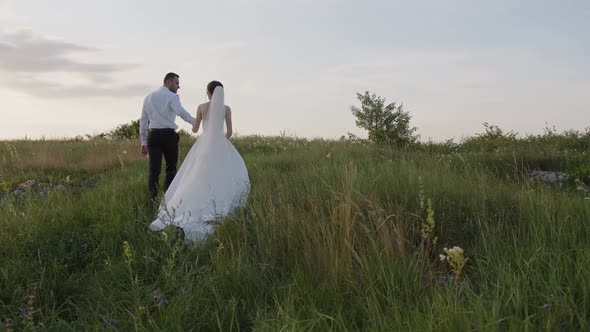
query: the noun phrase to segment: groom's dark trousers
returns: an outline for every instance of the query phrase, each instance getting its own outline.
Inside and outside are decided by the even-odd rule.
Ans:
[[[150,163],[148,182],[148,186],[151,198],[155,200],[158,194],[159,181],[162,165],[162,155],[166,162],[166,174],[164,190],[167,190],[173,180],[177,170],[178,152],[178,143],[180,138],[174,129],[150,129],[148,135],[149,165]]]

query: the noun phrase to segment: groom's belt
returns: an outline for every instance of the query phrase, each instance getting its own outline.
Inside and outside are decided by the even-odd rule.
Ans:
[[[156,132],[160,132],[175,131],[175,129],[171,128],[152,128],[154,129],[149,129],[149,131]]]

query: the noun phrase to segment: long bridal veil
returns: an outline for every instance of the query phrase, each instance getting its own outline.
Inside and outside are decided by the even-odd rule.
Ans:
[[[250,188],[250,183],[247,170],[244,161],[232,144],[225,136],[223,128],[226,112],[226,107],[224,101],[224,89],[219,85],[214,91],[209,105],[209,109],[203,120],[203,132],[190,150],[173,181],[166,192],[156,220],[149,227],[153,230],[162,230],[168,223],[183,228],[187,241],[198,241],[204,238],[213,231],[212,220],[227,215],[237,208],[245,205]]]

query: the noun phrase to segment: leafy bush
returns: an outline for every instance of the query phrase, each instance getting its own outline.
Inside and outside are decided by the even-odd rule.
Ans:
[[[134,120],[129,123],[123,124],[118,126],[107,134],[110,138],[117,139],[134,139],[139,138],[139,128],[140,130],[139,120]]]

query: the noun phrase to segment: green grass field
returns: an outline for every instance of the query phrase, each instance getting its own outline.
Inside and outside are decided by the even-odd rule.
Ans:
[[[590,196],[583,182],[550,185],[533,181],[524,174],[527,168],[569,171],[588,183],[584,175],[590,166],[587,146],[577,150],[540,141],[536,145],[500,144],[491,148],[424,145],[415,149],[382,149],[363,143],[282,138],[244,137],[233,141],[248,166],[252,187],[248,207],[223,221],[209,242],[187,247],[177,232],[153,233],[146,228],[156,213],[147,200],[147,160],[140,156],[138,141],[13,141],[0,143],[0,330],[90,331],[108,329],[127,331],[180,331],[184,330],[339,331],[489,331],[590,330]],[[452,246],[463,247],[466,263],[459,276],[439,255]],[[180,155],[187,154],[191,141],[183,140]]]

